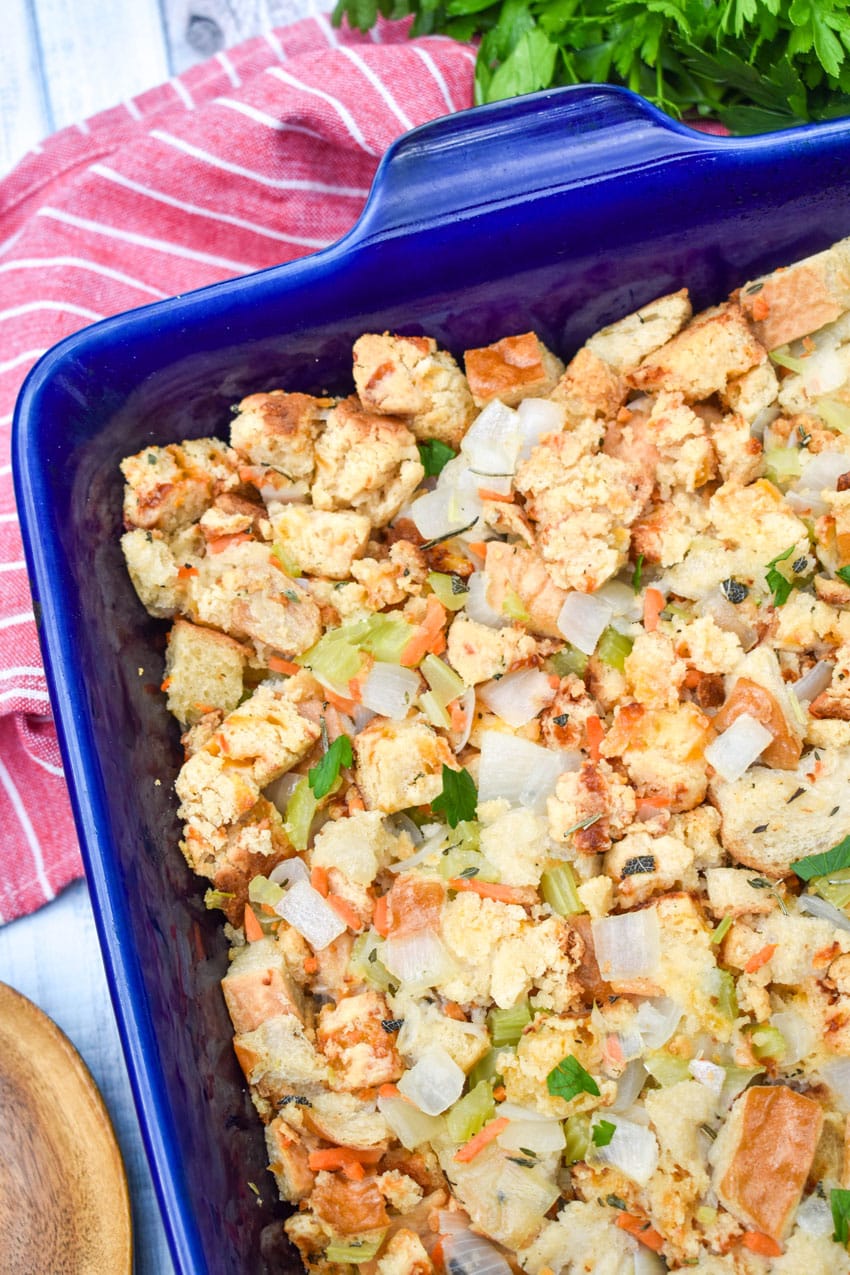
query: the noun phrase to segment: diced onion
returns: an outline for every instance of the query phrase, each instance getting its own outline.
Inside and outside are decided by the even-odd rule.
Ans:
[[[699,615],[711,618],[723,630],[734,633],[739,639],[745,651],[749,651],[758,641],[758,632],[746,619],[746,613],[726,598],[719,587],[711,590],[696,604]]]
[[[520,454],[520,459],[526,459],[542,437],[548,434],[562,432],[565,422],[565,410],[563,406],[548,399],[529,398],[521,401],[516,409],[523,438]]]
[[[399,937],[388,936],[382,952],[382,961],[386,968],[409,989],[430,987],[448,975],[452,968],[451,960],[438,936],[430,930],[422,930]],[[407,860],[404,866],[408,867],[411,861]]]
[[[510,1122],[506,1129],[498,1136],[498,1143],[503,1149],[513,1151],[530,1150],[541,1157],[562,1151],[565,1145],[565,1137],[560,1121],[520,1120]]]
[[[829,394],[843,385],[847,378],[847,369],[838,351],[833,348],[823,348],[807,355],[800,360],[802,381],[808,396],[814,398]]]
[[[634,621],[640,618],[642,611],[641,601],[631,586],[621,581],[611,580],[602,585],[593,596],[609,605],[614,619],[623,618],[629,621]]]
[[[846,931],[850,931],[850,920],[844,912],[828,901],[816,895],[805,893],[798,898],[798,905],[800,912],[828,921],[836,928]]]
[[[295,856],[280,862],[269,874],[269,880],[277,884],[290,886],[299,881],[309,881],[310,874],[303,860]]]
[[[444,1048],[438,1045],[431,1045],[422,1054],[414,1066],[404,1073],[398,1083],[399,1091],[426,1115],[437,1116],[455,1103],[461,1095],[465,1081],[465,1074]]]
[[[438,1213],[438,1222],[437,1233],[443,1235],[455,1234],[468,1230],[469,1226],[469,1218],[466,1213],[457,1209],[440,1209]]]
[[[457,702],[464,716],[464,723],[462,731],[453,734],[452,744],[455,754],[460,753],[465,747],[469,740],[473,726],[476,698],[474,689],[470,688],[461,696]]]
[[[632,1106],[639,1096],[642,1090],[648,1074],[640,1059],[636,1058],[630,1062],[617,1081],[617,1092],[615,1100],[610,1109],[615,1112],[625,1112]]]
[[[479,771],[479,803],[504,797],[512,805],[523,806],[537,813],[544,813],[546,799],[554,790],[559,776],[566,771],[580,769],[581,754],[567,750],[556,752],[521,738],[495,731],[483,731],[481,737],[481,749]]]
[[[557,692],[550,684],[548,676],[538,669],[521,669],[505,674],[502,678],[485,683],[478,687],[477,694],[486,706],[510,726],[519,728],[535,718],[554,699]]]
[[[726,1081],[726,1071],[722,1066],[703,1059],[697,1059],[690,1062],[689,1067],[692,1076],[717,1097],[719,1097]]]
[[[614,1167],[641,1186],[646,1186],[657,1166],[659,1155],[656,1138],[650,1130],[620,1116],[613,1115],[612,1121],[615,1125],[615,1132],[608,1146],[594,1148],[594,1160]]]
[[[765,726],[749,714],[744,713],[735,720],[730,727],[705,748],[705,757],[722,779],[731,783],[740,778],[773,740],[773,735]]]
[[[342,934],[347,927],[327,901],[306,881],[298,880],[287,891],[274,909],[281,916],[308,941],[315,950],[322,950]]]
[[[801,1203],[797,1211],[795,1220],[800,1229],[811,1235],[826,1237],[832,1235],[834,1228],[831,1208],[829,1202],[813,1192],[806,1200]]]
[[[845,1112],[850,1111],[850,1058],[843,1058],[829,1061],[821,1064],[819,1070],[821,1077],[833,1092],[838,1103]]]
[[[821,498],[812,491],[804,491],[800,492],[789,490],[785,495],[785,502],[792,511],[802,516],[820,517],[827,512],[828,506]]]
[[[414,1150],[423,1143],[430,1141],[442,1131],[443,1123],[438,1119],[423,1112],[406,1099],[398,1096],[378,1096],[377,1106],[392,1131],[407,1150]]]
[[[791,688],[799,701],[811,702],[828,687],[831,681],[834,668],[834,663],[827,660],[820,660],[800,678],[792,684]]]
[[[592,655],[603,632],[610,623],[613,613],[612,608],[606,600],[597,595],[576,591],[567,595],[557,620],[557,628],[566,639],[586,655]]]
[[[353,720],[355,733],[362,731],[369,722],[374,719],[375,714],[371,709],[367,709],[364,705],[357,703],[353,711]]]
[[[410,509],[410,516],[420,535],[427,541],[458,532],[480,517],[482,509],[481,503],[475,493],[459,492],[456,488],[445,486],[426,493],[413,502]]]
[[[267,786],[263,794],[278,810],[281,814],[285,816],[287,803],[299,781],[304,777],[300,774],[289,771]]]
[[[811,456],[800,477],[794,485],[795,491],[820,493],[826,490],[835,491],[837,479],[850,470],[850,457],[846,452],[823,451]],[[810,455],[804,451],[802,455]]]
[[[666,1275],[668,1268],[666,1264],[658,1254],[643,1245],[639,1244],[633,1258],[633,1275]]]
[[[638,1009],[636,1020],[637,1029],[641,1035],[645,1049],[654,1051],[663,1047],[675,1032],[682,1014],[681,1008],[671,998],[661,997],[642,1002]]]
[[[750,430],[752,436],[759,439],[763,438],[767,427],[781,414],[781,410],[777,404],[772,404],[760,410],[751,423]]]
[[[511,1275],[511,1268],[504,1256],[487,1240],[467,1229],[461,1231],[451,1231],[443,1243],[444,1268],[456,1275]]]
[[[513,474],[524,438],[518,413],[495,398],[481,411],[464,436],[461,448],[467,464],[481,476]]]
[[[660,958],[660,932],[657,914],[654,909],[649,908],[631,912],[592,920],[591,927],[596,959],[602,978],[607,981],[620,982],[649,977],[657,971]]]
[[[785,1043],[785,1053],[782,1060],[784,1066],[789,1066],[802,1060],[815,1048],[815,1032],[800,1014],[792,1010],[785,1010],[772,1015],[771,1024],[778,1029]]]
[[[468,617],[478,623],[494,628],[501,628],[509,623],[508,617],[496,611],[492,608],[487,600],[487,591],[489,582],[485,572],[474,572],[467,580],[467,591],[465,609]]]
[[[533,1108],[523,1106],[509,1101],[505,1101],[499,1104],[496,1110],[497,1117],[505,1117],[512,1121],[528,1122],[534,1120],[545,1122],[551,1121],[553,1117],[546,1113],[540,1112]]]
[[[437,829],[431,832],[427,832],[424,838],[420,838],[421,844],[419,849],[412,855],[407,858],[389,866],[389,871],[395,873],[409,870],[426,861],[440,850],[445,842],[446,830],[445,825],[440,825]]]
[[[405,718],[421,686],[420,678],[414,670],[390,663],[375,661],[361,687],[362,701],[365,706],[380,715],[395,720],[401,720]]]

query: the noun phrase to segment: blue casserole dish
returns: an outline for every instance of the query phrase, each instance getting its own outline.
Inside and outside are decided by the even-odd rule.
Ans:
[[[818,250],[850,232],[850,121],[742,140],[709,138],[677,125],[625,90],[578,88],[536,95],[440,119],[398,140],[379,169],[367,207],[353,231],[337,245],[312,257],[119,316],[70,337],[42,358],[27,380],[17,408],[13,446],[16,487],[50,687],[111,990],[150,1162],[177,1270],[186,1275],[301,1269],[294,1255],[261,1254],[261,1233],[277,1215],[260,1131],[232,1052],[230,1024],[217,986],[226,964],[224,940],[179,852],[173,781],[181,758],[177,728],[159,695],[165,627],[146,616],[129,583],[119,546],[122,483],[117,462],[148,444],[227,431],[230,404],[248,392],[281,386],[307,392],[350,392],[351,343],[363,331],[426,332],[455,352],[533,327],[561,356],[568,356],[596,329],[661,294],[688,284],[697,310],[752,276]],[[262,1183],[263,1208],[249,1187]]]

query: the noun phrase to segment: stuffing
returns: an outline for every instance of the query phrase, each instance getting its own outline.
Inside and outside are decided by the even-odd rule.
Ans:
[[[808,533],[804,523],[786,506],[780,491],[767,480],[760,479],[743,489],[728,483],[720,487],[710,499],[710,512],[718,537],[733,547],[747,550],[756,571],[793,545],[791,560],[807,555],[809,544]]]
[[[398,336],[386,333],[362,335],[354,344],[354,381],[360,400],[367,411],[404,418],[417,439],[438,439],[457,449],[475,414],[475,409],[467,381],[450,354],[440,349],[431,337]]]
[[[682,491],[674,491],[668,501],[651,502],[631,525],[631,549],[633,558],[641,554],[647,562],[669,567],[682,561],[698,535],[708,527],[709,521],[706,503],[700,496]]]
[[[386,1227],[390,1223],[384,1200],[374,1177],[368,1177],[362,1180],[350,1180],[343,1175],[329,1172],[321,1172],[317,1175],[315,1187],[310,1199],[311,1208],[331,1236],[343,1236],[356,1235]]]
[[[329,1078],[329,1070],[321,1055],[317,1052],[299,1019],[290,1012],[265,1020],[251,1032],[237,1034],[234,1039],[234,1049],[246,1078],[262,1097],[278,1103],[290,1093],[309,1095],[320,1090]]]
[[[311,480],[313,476],[315,441],[333,403],[332,399],[276,390],[268,393],[252,394],[241,401],[231,425],[231,447],[251,465],[270,467],[291,480]]]
[[[422,592],[428,572],[427,562],[420,550],[408,541],[400,540],[393,544],[386,559],[363,558],[351,562],[351,575],[365,590],[365,605],[371,612],[402,603],[410,596],[419,596]]]
[[[151,446],[121,462],[121,470],[125,478],[124,503],[124,518],[126,529],[158,530],[169,536],[198,520],[219,492],[231,490],[239,484],[235,453],[219,440],[208,438],[160,447]]]
[[[842,240],[824,251],[748,283],[741,288],[738,295],[742,310],[750,320],[757,337],[764,347],[770,350],[802,337],[838,319],[850,306],[850,242]]]
[[[667,1087],[651,1090],[645,1097],[646,1111],[659,1143],[662,1164],[680,1170],[691,1179],[696,1190],[703,1194],[708,1186],[709,1175],[705,1137],[701,1135],[701,1127],[714,1122],[716,1098],[708,1088],[695,1080],[685,1080]]]
[[[833,579],[824,575],[815,575],[813,582],[813,586],[818,599],[833,607],[844,608],[850,606],[850,586],[839,579]]]
[[[621,906],[628,907],[644,902],[652,896],[677,887],[695,888],[697,876],[693,870],[693,853],[686,844],[675,837],[665,834],[654,836],[639,829],[631,829],[604,856],[604,870],[617,885],[618,900]]]
[[[552,1016],[538,1016],[522,1036],[513,1054],[502,1053],[499,1058],[499,1067],[504,1080],[508,1101],[529,1107],[545,1115],[560,1118],[606,1106],[615,1098],[615,1083],[602,1077],[599,1082],[600,1096],[582,1092],[569,1100],[549,1092],[546,1082],[547,1076],[566,1056],[571,1055],[590,1073],[599,1077],[602,1058],[602,1043],[596,1028],[589,1017]]]
[[[235,709],[243,694],[243,676],[248,653],[242,644],[215,630],[198,627],[178,618],[170,631],[166,651],[165,676],[168,708],[182,726],[193,724],[212,710],[220,710],[226,714]]]
[[[315,445],[316,475],[312,490],[313,504],[317,509],[331,511],[350,508],[367,516],[374,527],[382,527],[394,517],[422,480],[424,473],[414,436],[402,419],[368,413],[353,397],[341,402],[329,413],[325,427]]]
[[[677,292],[660,297],[622,319],[601,329],[588,340],[587,347],[621,374],[629,372],[648,356],[671,340],[692,316],[692,309],[687,289],[683,288]]]
[[[383,1116],[376,1108],[374,1099],[366,1099],[348,1092],[332,1092],[321,1090],[312,1094],[308,1105],[300,1105],[295,1101],[281,1107],[281,1117],[293,1127],[327,1140],[334,1145],[349,1146],[357,1148],[385,1148],[392,1135]]]
[[[515,666],[531,661],[537,655],[538,642],[518,624],[511,624],[499,629],[495,629],[470,619],[465,612],[460,612],[452,622],[448,634],[446,659],[469,687],[502,675]]]
[[[834,655],[835,662],[830,685],[809,704],[809,711],[815,718],[834,718],[845,722],[850,721],[850,644],[844,644]]]
[[[565,749],[572,750],[580,748],[586,739],[586,724],[589,717],[599,715],[599,706],[587,693],[584,681],[577,676],[569,675],[560,679],[559,687],[552,703],[541,713],[542,741],[549,747],[555,750]]]
[[[704,799],[707,786],[707,765],[702,751],[709,740],[710,720],[693,704],[681,703],[671,709],[645,709],[639,704],[628,704],[616,711],[613,724],[601,746],[604,758],[620,758],[638,796],[663,798],[674,814],[697,806]]]
[[[495,398],[509,406],[515,406],[525,397],[546,397],[551,393],[564,370],[562,362],[547,349],[533,332],[506,337],[486,347],[467,350],[464,355],[466,374],[475,405],[481,408]]]
[[[753,868],[771,879],[788,875],[792,861],[807,855],[826,851],[850,833],[850,800],[847,793],[850,776],[850,755],[825,751],[819,756],[817,777],[813,778],[815,759],[804,754],[797,771],[772,770],[758,765],[752,766],[739,780],[729,783],[716,776],[711,781],[710,796],[721,817],[721,841],[732,862]]]
[[[564,405],[569,420],[578,423],[590,418],[600,417],[606,420],[614,418],[625,402],[628,388],[624,380],[614,369],[589,347],[583,347],[572,359],[551,394],[552,400]]]
[[[340,870],[353,882],[361,886],[370,886],[379,872],[383,870],[392,862],[405,857],[412,849],[407,834],[393,835],[380,810],[354,812],[349,818],[327,822],[316,835],[310,858],[311,866],[327,869],[335,868]]]
[[[640,704],[653,708],[672,708],[678,702],[680,689],[686,673],[686,664],[676,653],[673,641],[666,635],[658,631],[650,633],[641,631],[637,636],[630,652],[625,658],[624,670],[626,677],[627,692]]]
[[[637,1242],[613,1224],[611,1209],[605,1207],[604,1201],[588,1201],[572,1200],[562,1208],[556,1221],[548,1221],[534,1241],[518,1254],[522,1268],[531,1275],[544,1275],[548,1270],[560,1275],[571,1275],[575,1272],[591,1272],[595,1275],[621,1275],[633,1268]]]
[[[231,536],[251,535],[260,540],[270,540],[270,528],[265,507],[261,502],[247,499],[231,492],[226,492],[216,498],[211,506],[206,510],[196,525],[208,547],[214,547],[214,542]]]
[[[721,628],[710,615],[689,621],[674,620],[675,635],[673,642],[676,653],[690,666],[706,674],[730,674],[737,666],[744,655],[739,635]]]
[[[396,1032],[386,1030],[382,1024],[391,1021],[392,1016],[383,996],[373,990],[343,997],[334,1005],[323,1005],[318,1018],[316,1040],[329,1066],[329,1086],[334,1091],[355,1091],[397,1081],[401,1076],[403,1067],[395,1046]]]
[[[662,499],[667,500],[676,489],[693,493],[716,475],[716,456],[704,422],[687,404],[682,394],[661,391],[655,399],[647,423],[648,433],[658,453],[658,462],[655,475]]]
[[[290,973],[282,953],[273,938],[265,938],[240,948],[235,954],[222,983],[222,991],[236,1034],[243,1034],[253,1031],[265,1021],[279,1014],[294,1013],[303,1023],[304,1015],[301,995]]]
[[[518,544],[509,544],[496,540],[487,541],[485,570],[486,582],[486,601],[497,614],[505,614],[505,605],[518,602],[528,616],[526,626],[530,633],[561,638],[557,622],[566,594],[556,583],[547,566],[536,551],[530,550]]]
[[[830,647],[850,641],[850,614],[837,610],[826,601],[795,590],[785,604],[776,611],[771,641],[778,649],[792,651],[812,651],[825,654]]]
[[[169,618],[182,608],[184,596],[183,577],[180,570],[182,564],[177,561],[168,542],[160,533],[136,528],[125,533],[121,538],[121,545],[130,578],[140,600],[148,613],[157,618]]]
[[[833,1240],[831,1233],[814,1235],[797,1228],[788,1239],[783,1255],[772,1262],[772,1275],[850,1275],[850,1254]]]
[[[600,875],[583,882],[577,886],[577,892],[583,905],[592,919],[597,919],[608,914],[614,903],[614,884],[608,876]]]
[[[402,991],[391,998],[394,1017],[403,1019],[403,1025],[398,1035],[397,1047],[407,1066],[412,1066],[432,1045],[439,1045],[467,1075],[489,1050],[490,1042],[486,1029],[464,1019],[451,1017],[428,999],[419,999]]]
[[[273,804],[261,796],[236,822],[223,829],[214,830],[208,825],[186,823],[180,848],[190,867],[200,876],[208,879],[221,896],[220,907],[232,924],[242,926],[250,881],[254,875],[270,873],[281,860],[290,856],[291,846],[286,836],[282,817]]]
[[[724,852],[719,840],[720,824],[720,817],[716,809],[710,805],[703,805],[686,812],[673,815],[669,825],[669,832],[684,841],[694,853],[694,866],[699,871],[718,865],[722,862]]]
[[[776,401],[779,388],[779,382],[773,366],[768,359],[752,368],[741,376],[729,378],[724,389],[720,395],[722,401],[730,410],[744,419],[747,424],[751,425],[758,415]]]
[[[754,337],[740,308],[731,301],[702,312],[664,345],[647,356],[626,378],[632,386],[649,393],[661,388],[681,392],[688,401],[698,401],[724,390],[729,379],[743,375],[766,358],[765,350]]]
[[[378,718],[358,734],[354,741],[356,780],[368,809],[391,813],[429,803],[442,792],[442,766],[458,767],[447,741],[422,719],[409,719],[399,722]]]
[[[269,505],[269,516],[276,543],[297,564],[301,571],[309,575],[319,575],[335,580],[344,580],[350,575],[353,561],[364,555],[371,532],[371,523],[365,515],[346,510],[331,512],[293,503],[281,504],[274,502]]]
[[[733,1023],[725,1016],[719,1003],[719,986],[715,947],[711,942],[711,930],[699,905],[691,895],[681,893],[662,896],[653,905],[659,922],[661,955],[659,968],[653,979],[663,993],[684,1008],[686,1025],[692,1036],[695,1028],[710,1032],[719,1041],[729,1041]]]
[[[538,885],[542,873],[550,857],[546,820],[530,811],[520,808],[511,809],[504,800],[479,805],[478,816],[481,822],[480,847],[483,857],[499,872],[499,880],[506,885]]]
[[[710,432],[711,440],[716,453],[720,477],[724,483],[734,483],[743,486],[752,482],[763,474],[765,468],[762,444],[751,435],[749,422],[742,414],[731,414],[723,417],[722,421],[714,425]]]
[[[554,795],[547,802],[550,835],[557,841],[573,845],[578,853],[591,855],[600,853],[609,848],[612,839],[622,835],[635,816],[636,802],[634,790],[606,760],[595,762],[585,760],[578,771],[567,771],[558,778]]]
[[[418,1235],[406,1228],[401,1228],[392,1235],[377,1263],[377,1275],[429,1275],[433,1270],[433,1265]]]
[[[265,1136],[270,1171],[275,1178],[281,1200],[296,1204],[309,1195],[314,1186],[315,1176],[309,1167],[308,1152],[299,1138],[279,1116],[266,1125]]]
[[[763,889],[760,884],[753,885],[752,881],[760,882],[761,878],[754,878],[752,870],[736,868],[715,867],[707,870],[705,874],[709,906],[718,919],[727,915],[737,917],[752,914],[766,914],[778,907],[778,900],[771,891]]]

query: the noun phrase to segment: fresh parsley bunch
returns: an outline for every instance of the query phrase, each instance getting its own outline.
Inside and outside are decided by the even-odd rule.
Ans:
[[[380,13],[393,19],[415,14],[412,35],[440,33],[465,41],[480,39],[475,76],[476,102],[486,102],[560,85],[607,81],[633,89],[675,117],[713,117],[738,133],[755,133],[850,114],[850,4],[843,0],[453,0],[339,0],[333,18],[338,25],[345,15],[352,26],[366,32]]]

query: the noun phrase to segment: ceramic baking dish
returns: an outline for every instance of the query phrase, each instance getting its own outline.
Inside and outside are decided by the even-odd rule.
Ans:
[[[176,1266],[182,1275],[215,1275],[262,1270],[261,1232],[281,1214],[265,1164],[262,1134],[232,1054],[230,1026],[217,985],[227,961],[217,915],[204,912],[202,885],[190,875],[179,852],[173,781],[180,759],[178,732],[160,696],[165,624],[147,618],[131,589],[118,544],[121,522],[120,458],[149,444],[227,431],[230,405],[247,392],[280,386],[307,392],[350,392],[351,343],[364,330],[426,332],[455,352],[531,328],[564,357],[597,328],[661,294],[688,284],[697,311],[751,276],[820,249],[850,232],[850,122],[837,122],[742,141],[707,137],[675,124],[626,91],[590,87],[541,94],[445,117],[398,140],[383,161],[361,221],[341,243],[314,256],[108,320],[66,340],[43,358],[26,381],[15,420],[14,463],[19,506],[52,696],[105,961],[141,1124]],[[297,1270],[293,1257],[273,1258],[266,1243],[268,1265]]]

